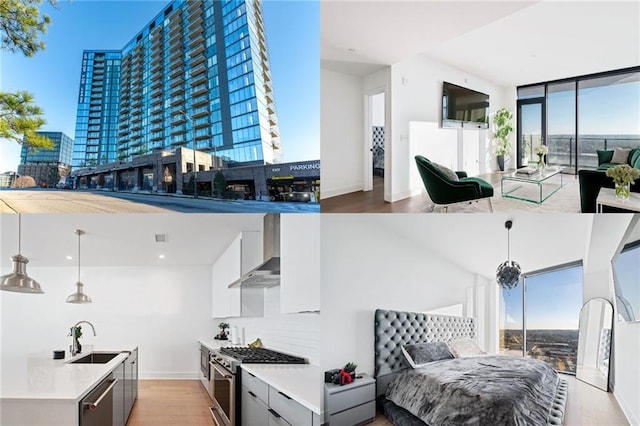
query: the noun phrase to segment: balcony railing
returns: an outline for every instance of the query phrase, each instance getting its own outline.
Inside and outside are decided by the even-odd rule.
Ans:
[[[567,172],[574,172],[577,160],[578,169],[594,169],[598,167],[598,163],[597,150],[611,150],[616,147],[627,148],[634,148],[640,146],[640,135],[635,136],[629,135],[590,135],[578,136],[577,143],[575,136],[563,135],[548,135],[546,142],[550,152],[547,155],[547,163],[551,165],[556,165],[568,169]],[[540,135],[522,135],[522,139],[524,146],[525,158],[528,154],[529,161],[536,161],[535,147],[540,145]]]

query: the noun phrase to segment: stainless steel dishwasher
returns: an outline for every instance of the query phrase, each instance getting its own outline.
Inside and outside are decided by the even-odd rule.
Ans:
[[[113,426],[113,388],[118,383],[118,378],[113,378],[113,374],[111,374],[106,378],[81,400],[79,408],[80,412],[80,426]]]

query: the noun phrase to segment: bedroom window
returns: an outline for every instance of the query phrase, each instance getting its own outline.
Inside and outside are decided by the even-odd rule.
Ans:
[[[521,285],[509,291],[502,289],[500,308],[500,352],[506,355],[525,356],[542,360],[559,372],[575,374],[577,357],[579,315],[583,300],[582,288],[582,261],[572,263],[523,274]]]

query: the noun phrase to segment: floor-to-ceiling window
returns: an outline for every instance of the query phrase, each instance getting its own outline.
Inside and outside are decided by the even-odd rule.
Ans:
[[[510,290],[502,290],[500,308],[500,352],[507,355],[524,356],[538,359],[545,362],[558,371],[575,374],[577,356],[579,315],[583,300],[582,285],[582,262],[576,262],[539,271],[524,274],[518,286]]]
[[[640,66],[628,69],[620,70],[518,87],[518,166],[526,165],[527,161],[535,160],[532,155],[536,139],[537,127],[541,130],[540,141],[548,146],[547,164],[561,168],[566,173],[576,173],[580,169],[597,168],[597,150],[610,149],[617,147],[637,147],[640,143]],[[543,122],[532,131],[531,122]],[[535,109],[531,107],[533,100],[533,94],[537,97]]]

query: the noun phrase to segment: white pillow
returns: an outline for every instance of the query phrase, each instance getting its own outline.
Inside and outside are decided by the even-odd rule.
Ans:
[[[464,338],[449,343],[449,347],[451,351],[455,357],[469,357],[485,355],[486,353],[480,349],[478,345],[472,340],[468,338]]]

